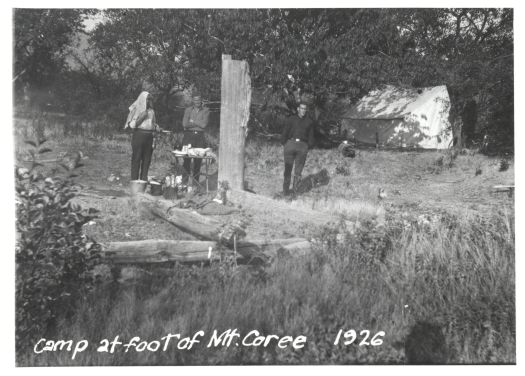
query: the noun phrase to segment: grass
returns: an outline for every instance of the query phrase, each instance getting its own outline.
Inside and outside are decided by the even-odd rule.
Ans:
[[[252,229],[273,237],[288,233],[314,239],[312,253],[302,258],[282,258],[265,267],[236,266],[226,261],[203,267],[168,266],[143,268],[143,272],[122,284],[107,278],[96,292],[80,303],[76,315],[62,321],[46,338],[55,339],[88,339],[92,346],[72,360],[70,354],[63,352],[35,354],[30,350],[17,356],[18,365],[120,365],[253,364],[403,364],[408,355],[404,345],[411,328],[417,323],[429,322],[438,326],[445,339],[431,359],[445,359],[445,363],[515,363],[515,288],[514,203],[511,198],[490,194],[488,187],[492,184],[513,182],[513,163],[506,172],[499,172],[499,161],[476,154],[451,157],[450,152],[400,153],[381,151],[360,151],[355,159],[341,159],[335,150],[313,150],[309,154],[303,176],[328,168],[331,179],[328,185],[315,188],[291,204],[342,214],[344,220],[335,228],[278,228],[271,218],[265,218],[266,229]],[[100,340],[118,335],[125,342],[135,336],[155,341],[169,333],[189,335],[203,329],[207,339],[213,330],[223,331],[235,327],[243,334],[255,329],[265,334],[307,336],[307,345],[302,350],[251,347],[207,348],[202,344],[187,352],[173,348],[166,352],[135,352],[107,354],[94,351]],[[87,151],[86,173],[79,177],[81,184],[105,188],[116,186],[104,179],[111,174],[129,175],[129,141],[120,137],[108,140],[62,137],[58,133],[51,148]],[[184,235],[140,215],[121,198],[96,202],[85,198],[83,204],[101,209],[100,223],[85,230],[99,241],[126,239],[125,232],[131,232],[133,238],[180,238]],[[279,191],[282,180],[282,146],[250,141],[246,148],[247,178],[258,193],[270,196]],[[384,343],[380,346],[333,345],[339,329],[385,331]],[[152,166],[154,174],[168,167],[169,161],[159,149]],[[389,198],[378,202],[377,191],[381,187],[387,191]],[[23,145],[18,141],[17,156],[22,157]],[[418,344],[433,340],[423,335]],[[476,167],[483,169],[480,177],[474,174]],[[345,174],[335,172],[338,166],[344,167]]]
[[[415,218],[407,228],[393,218],[382,234],[367,227],[356,234],[343,227],[318,233],[314,252],[303,259],[284,259],[263,270],[220,264],[205,268],[175,267],[147,275],[134,285],[102,288],[80,306],[76,317],[62,324],[52,339],[88,339],[92,343],[117,334],[125,341],[136,335],[151,341],[170,333],[190,335],[199,330],[209,333],[235,327],[244,334],[254,329],[267,334],[306,336],[308,345],[302,350],[283,350],[275,348],[256,350],[244,347],[210,349],[200,346],[194,351],[169,351],[165,353],[119,353],[111,355],[88,351],[71,360],[65,353],[30,354],[21,363],[39,365],[95,365],[266,364],[370,364],[403,363],[405,358],[403,343],[409,328],[416,322],[429,321],[440,324],[447,342],[447,363],[515,363],[514,276],[514,235],[511,224],[513,220],[507,211],[488,221],[457,218],[452,228],[449,219],[442,218],[433,228],[418,226]],[[352,329],[386,332],[385,343],[380,347],[333,346],[338,329]],[[381,240],[389,238],[391,243],[381,245]],[[384,259],[379,255],[386,251]]]

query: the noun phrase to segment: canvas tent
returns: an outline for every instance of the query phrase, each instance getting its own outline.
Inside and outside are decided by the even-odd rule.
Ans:
[[[347,134],[347,138],[353,138],[359,143],[389,147],[412,147],[430,149],[445,149],[452,146],[452,133],[448,119],[450,105],[450,101],[446,86],[441,86],[418,89],[407,89],[388,86],[381,89],[373,91],[366,96],[344,113],[341,129]]]

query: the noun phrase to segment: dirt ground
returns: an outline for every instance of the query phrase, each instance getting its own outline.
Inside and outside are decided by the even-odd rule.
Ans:
[[[319,186],[286,204],[299,209],[312,209],[351,219],[384,216],[385,208],[401,210],[406,207],[423,211],[434,208],[460,213],[487,214],[503,205],[513,207],[513,198],[506,193],[492,193],[492,187],[497,184],[514,184],[514,165],[511,159],[508,170],[500,171],[501,158],[490,158],[467,151],[453,158],[450,152],[402,152],[367,150],[359,150],[355,158],[344,158],[336,150],[323,150],[313,149],[308,156],[303,177],[313,174],[325,167],[329,172],[330,180],[328,184]],[[84,158],[76,181],[81,188],[81,193],[75,200],[83,206],[100,210],[99,218],[86,227],[86,232],[100,242],[149,239],[193,239],[189,235],[133,206],[129,193],[129,177],[131,149],[129,135],[118,135],[111,140],[79,139],[51,140],[45,145],[53,150],[41,159],[50,160],[78,150],[83,152]],[[246,179],[250,188],[260,195],[273,197],[282,190],[282,146],[250,142],[246,149]],[[238,214],[250,218],[248,232],[252,238],[283,238],[308,235],[311,228],[281,215],[273,215],[270,208],[262,211],[242,207]],[[163,177],[175,168],[169,145],[161,145],[154,153],[149,176]],[[17,144],[16,155],[17,165],[26,165],[28,147],[16,137]],[[217,164],[210,166],[210,185],[216,188]],[[59,163],[47,162],[44,168],[49,171],[60,172]],[[383,189],[387,196],[384,200],[377,197],[379,188]],[[216,216],[222,220],[228,220],[227,216]]]

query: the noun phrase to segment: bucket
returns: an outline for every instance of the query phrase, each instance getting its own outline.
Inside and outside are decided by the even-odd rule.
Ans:
[[[162,186],[159,182],[153,181],[151,181],[150,184],[150,194],[153,196],[158,196],[162,195]]]
[[[143,180],[132,180],[130,183],[130,187],[132,195],[133,194],[146,192],[145,191],[147,185],[147,181]]]

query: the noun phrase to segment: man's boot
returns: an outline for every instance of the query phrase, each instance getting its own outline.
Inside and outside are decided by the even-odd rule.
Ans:
[[[291,174],[293,166],[294,165],[289,164],[285,164],[284,175],[283,190],[283,194],[286,196],[291,194],[290,190]]]

